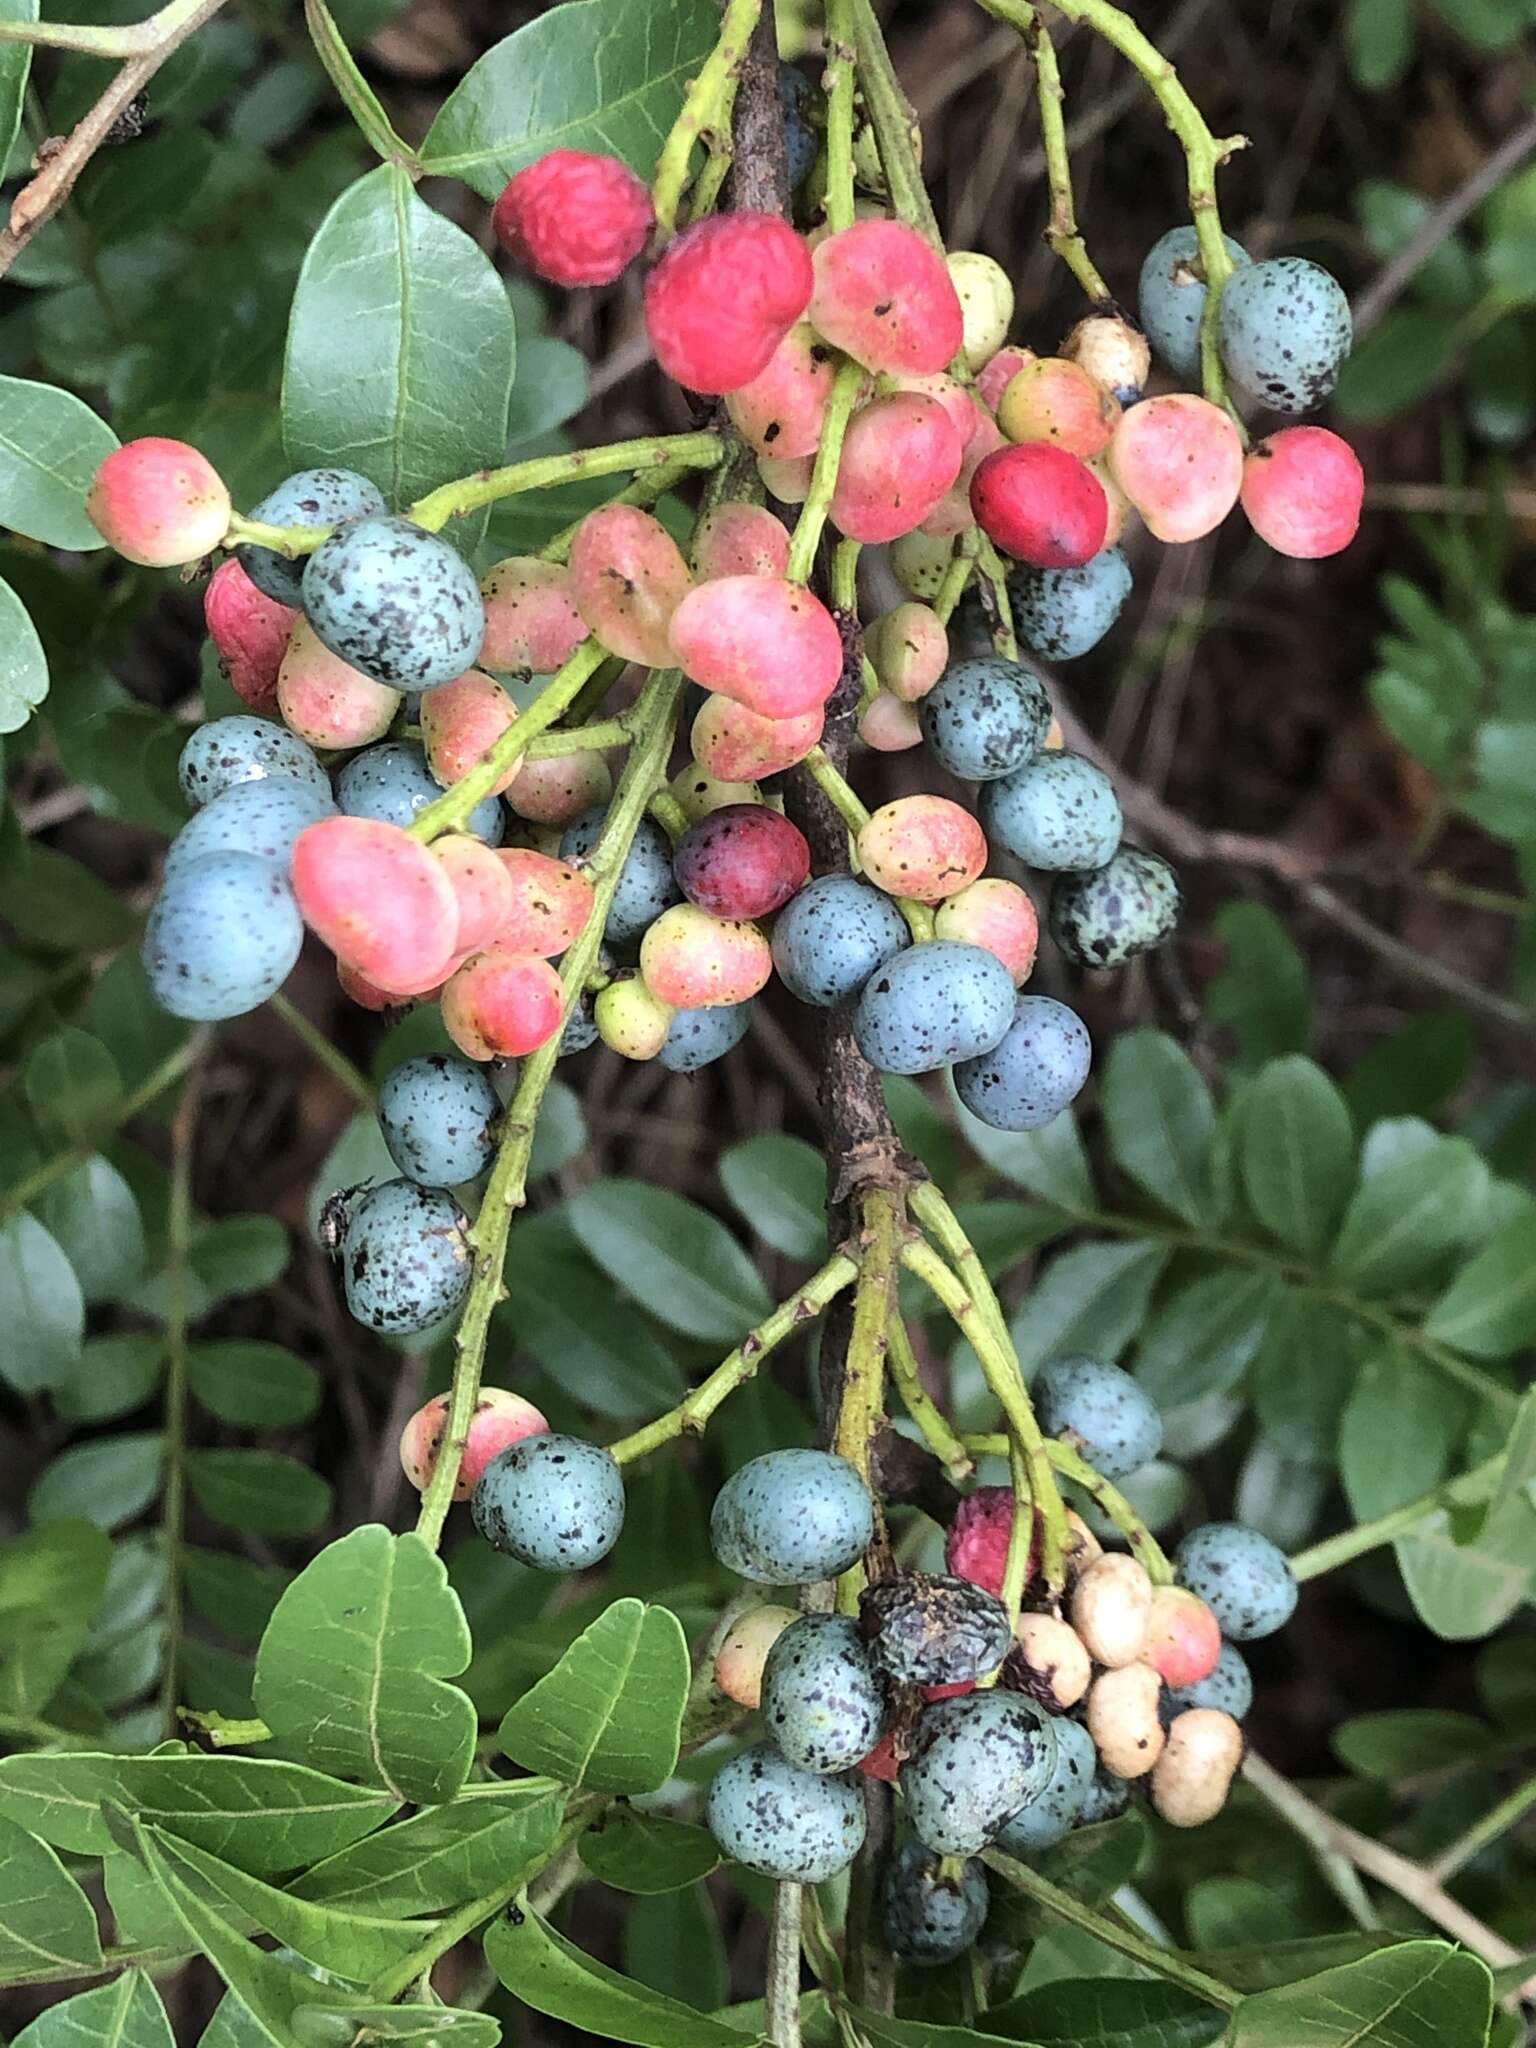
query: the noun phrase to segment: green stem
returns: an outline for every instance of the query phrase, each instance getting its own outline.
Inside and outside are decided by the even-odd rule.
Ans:
[[[909,1332],[899,1311],[891,1316],[887,1356],[890,1376],[905,1409],[926,1443],[956,1485],[969,1478],[975,1469],[969,1451],[922,1383]]]
[[[666,790],[661,790],[653,797],[648,808],[651,815],[667,834],[674,846],[689,828],[689,819],[680,802]]]
[[[697,464],[673,461],[636,476],[632,482],[613,494],[606,503],[651,508],[672,489],[695,473]],[[577,519],[562,529],[539,551],[542,558],[559,563],[565,562],[583,519]]]
[[[858,364],[848,359],[839,367],[828,402],[808,494],[799,512],[792,538],[787,572],[790,579],[804,584],[810,577],[835,488],[846,431],[867,372]]]
[[[817,744],[810,749],[800,764],[811,776],[846,824],[851,835],[855,838],[869,821],[871,814],[846,779],[832,762],[821,745]]]
[[[1087,1494],[1124,1538],[1155,1584],[1172,1584],[1174,1575],[1172,1566],[1150,1529],[1115,1485],[1096,1471],[1074,1448],[1058,1439],[1045,1439],[1046,1453],[1054,1470]],[[967,1434],[963,1440],[965,1448],[976,1455],[1009,1455],[1011,1439],[1001,1434]]]
[[[267,1006],[300,1040],[311,1054],[364,1109],[372,1109],[376,1101],[376,1091],[365,1075],[330,1040],[328,1036],[283,995],[279,993],[270,998]]]
[[[855,44],[850,0],[826,0],[826,57],[825,78],[827,183],[824,206],[827,225],[834,232],[848,228],[854,221]]]
[[[848,0],[860,85],[878,148],[892,206],[896,216],[925,235],[940,250],[943,242],[921,172],[919,125],[898,80],[871,0]]]
[[[947,626],[976,568],[974,553],[957,551],[948,564],[938,592],[934,599],[932,608],[941,621]]]
[[[728,127],[731,103],[749,43],[764,0],[727,0],[719,35],[711,53],[687,89],[683,105],[663,145],[653,181],[652,194],[658,227],[664,237],[675,229],[677,209],[688,180],[693,151],[707,127]]]
[[[978,571],[989,587],[992,618],[992,636],[996,651],[1008,660],[1017,660],[1018,648],[1007,584],[1007,572],[994,545],[979,529],[974,529]]]
[[[1536,1777],[1532,1777],[1503,1798],[1480,1820],[1475,1823],[1430,1861],[1428,1868],[1437,1881],[1444,1883],[1523,1818],[1536,1804]]]
[[[896,1301],[897,1257],[903,1222],[900,1203],[888,1189],[872,1188],[864,1195],[861,1206],[860,1264],[850,1336],[842,1366],[831,1448],[853,1466],[875,1494],[871,1473],[871,1446],[884,1420],[888,1332]],[[837,1608],[842,1613],[855,1614],[867,1574],[860,1562],[841,1575],[837,1587]],[[875,1546],[884,1549],[884,1532],[877,1504]]]
[[[364,138],[382,160],[415,169],[419,159],[394,129],[384,109],[358,67],[324,0],[304,0],[305,21],[313,44],[324,70]]]
[[[632,736],[631,721],[627,713],[612,718],[596,721],[587,725],[546,733],[533,739],[523,750],[528,759],[560,758],[578,752],[604,750],[628,744]]]
[[[165,1344],[167,1365],[163,1425],[164,1492],[162,1501],[161,1546],[164,1580],[162,1620],[164,1651],[160,1699],[162,1720],[167,1738],[175,1736],[183,1608],[183,1564],[186,1490],[185,1461],[188,1405],[188,1273],[192,1227],[192,1161],[200,1092],[198,1070],[194,1070],[177,1106],[171,1132],[171,1176],[167,1216]]]
[[[1291,1556],[1292,1572],[1299,1581],[1321,1576],[1397,1539],[1434,1514],[1459,1505],[1473,1505],[1490,1497],[1504,1466],[1507,1453],[1500,1451],[1475,1467],[1401,1507],[1329,1537]]]
[[[118,26],[46,21],[0,21],[0,40],[73,51],[100,58],[124,60],[151,54],[201,11],[202,0],[174,0],[141,22]]]
[[[1054,43],[1034,7],[1021,0],[1021,30],[1035,63],[1042,146],[1045,154],[1051,208],[1045,236],[1048,246],[1067,267],[1090,299],[1096,303],[1110,303],[1113,295],[1090,258],[1076,218],[1071,168],[1064,117],[1064,93]]]

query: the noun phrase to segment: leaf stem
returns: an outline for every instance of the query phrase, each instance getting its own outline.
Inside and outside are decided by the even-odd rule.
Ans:
[[[1443,1884],[1475,1857],[1521,1820],[1536,1804],[1536,1777],[1531,1777],[1497,1803],[1484,1817],[1467,1829],[1428,1863],[1427,1868],[1433,1878]]]
[[[652,196],[660,235],[667,237],[675,230],[678,207],[689,177],[694,148],[707,128],[727,127],[736,84],[764,0],[727,0],[719,36],[705,63],[689,85],[681,109],[663,145],[652,184]]]
[[[890,1322],[887,1356],[891,1380],[907,1413],[927,1445],[957,1485],[971,1476],[975,1468],[969,1450],[922,1382],[909,1331],[899,1312],[893,1312]],[[989,1444],[1005,1439],[988,1439]]]
[[[294,1034],[312,1055],[364,1109],[373,1109],[377,1098],[376,1091],[369,1080],[320,1028],[282,994],[270,997],[267,1006]]]
[[[116,26],[48,21],[0,21],[0,41],[19,42],[71,51],[107,59],[126,59],[151,54],[202,10],[202,0],[170,0],[168,4],[140,22]]]
[[[1459,1505],[1474,1505],[1491,1497],[1507,1455],[1501,1450],[1475,1467],[1447,1481],[1407,1504],[1325,1539],[1291,1556],[1291,1567],[1298,1582],[1313,1578],[1337,1568],[1406,1534],[1434,1514]]]
[[[919,125],[897,77],[871,0],[846,0],[857,58],[858,78],[876,140],[893,210],[898,218],[917,229],[940,250],[944,245],[921,171]]]
[[[824,208],[828,228],[837,233],[854,223],[854,148],[855,48],[850,0],[827,0],[824,75],[827,179]]]
[[[860,364],[846,359],[839,367],[827,405],[811,479],[810,490],[800,510],[792,536],[787,573],[791,580],[803,583],[809,580],[834,493],[846,430],[867,373]]]
[[[183,1612],[182,1590],[186,1488],[185,1463],[188,1406],[188,1305],[187,1280],[192,1229],[192,1163],[200,1096],[200,1069],[192,1069],[171,1126],[171,1176],[167,1215],[166,1310],[165,1322],[166,1372],[163,1427],[165,1479],[162,1502],[161,1545],[164,1579],[162,1622],[164,1648],[160,1698],[162,1720],[167,1738],[178,1733],[176,1714]]]
[[[305,23],[320,63],[365,141],[385,163],[395,163],[414,172],[420,160],[394,129],[382,105],[366,81],[324,0],[304,0]]]

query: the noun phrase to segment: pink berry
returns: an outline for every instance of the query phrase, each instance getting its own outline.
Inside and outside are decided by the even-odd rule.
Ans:
[[[435,779],[446,789],[463,778],[516,720],[517,709],[509,693],[483,671],[473,669],[421,695],[420,724],[428,765]],[[493,795],[508,790],[518,775],[521,763],[516,760],[493,785]]]
[[[968,447],[978,421],[978,410],[970,391],[948,372],[940,371],[935,373],[885,376],[879,380],[877,395],[883,397],[899,392],[915,394],[932,399],[942,405],[959,435],[963,448]]]
[[[997,422],[1008,439],[1018,443],[1046,441],[1084,459],[1101,453],[1109,443],[1121,411],[1119,403],[1080,365],[1062,357],[1038,358],[1022,368],[1005,389],[997,409]]]
[[[673,659],[667,632],[675,609],[692,587],[692,576],[677,545],[656,517],[634,507],[610,503],[587,516],[578,528],[569,553],[571,595],[586,625],[611,653],[654,669],[670,666]]]
[[[699,585],[678,605],[671,622],[671,654],[691,679],[772,719],[792,718],[822,706],[836,686],[843,666],[842,640],[836,621],[814,593],[788,579],[737,575]]]
[[[941,256],[914,228],[892,220],[866,220],[826,237],[813,253],[815,283],[810,302],[810,322],[824,338],[870,369],[898,373],[930,373],[944,370],[961,349],[964,317],[954,284]]]
[[[381,988],[400,991],[427,987],[448,968],[457,948],[457,912],[452,884],[429,850],[393,824],[340,814],[305,828],[294,844],[290,874],[298,904],[307,924],[339,958]]]
[[[1111,473],[1155,537],[1166,542],[1187,542],[1203,537],[1221,524],[1236,503],[1243,480],[1243,448],[1236,425],[1224,411],[1199,396],[1182,393],[1149,398],[1126,411],[1107,450]]]
[[[487,668],[504,672],[523,671],[541,675],[556,672],[586,637],[587,628],[574,600],[567,568],[535,557],[510,557],[496,564],[480,582],[487,626],[479,657]]]
[[[453,1501],[466,1501],[489,1462],[510,1445],[549,1430],[549,1422],[536,1407],[511,1391],[483,1386],[466,1434]],[[400,1460],[407,1479],[418,1491],[425,1492],[436,1468],[447,1423],[448,1395],[440,1394],[429,1401],[408,1421],[400,1441]]]
[[[960,804],[940,796],[919,795],[897,799],[877,809],[858,833],[859,859],[867,879],[882,890],[932,904],[959,892],[977,879],[985,868],[988,852],[985,836],[975,817]]]
[[[267,713],[276,709],[278,674],[298,612],[268,597],[253,584],[237,560],[230,556],[215,571],[204,592],[204,613],[208,631],[218,653],[221,671],[244,702],[254,710]]]
[[[1008,384],[1026,365],[1036,359],[1034,352],[1025,347],[1009,344],[998,350],[978,372],[975,382],[975,390],[982,402],[995,412]]]
[[[457,909],[457,950],[467,955],[491,943],[498,935],[512,912],[513,894],[511,883],[497,852],[466,833],[446,835],[433,843],[431,851],[442,867],[453,888]]]
[[[612,775],[604,755],[590,749],[565,755],[532,760],[525,758],[507,795],[507,803],[520,819],[539,824],[564,825],[592,805],[605,802],[612,791]]]
[[[1013,1494],[1007,1486],[980,1487],[962,1499],[946,1534],[945,1559],[949,1573],[966,1579],[997,1596],[1001,1594],[1014,1515]],[[1026,1579],[1032,1576],[1038,1559],[1038,1530],[1032,1532]]]
[[[820,707],[789,718],[773,718],[747,708],[730,696],[711,695],[696,716],[689,739],[695,760],[711,775],[726,782],[753,782],[797,764],[821,740],[824,720]]]
[[[929,517],[959,475],[964,444],[946,408],[935,399],[915,393],[893,393],[861,409],[849,423],[830,507],[831,520],[846,537],[866,543],[886,542],[913,530]]]
[[[1046,442],[1033,442],[999,449],[980,462],[971,483],[971,505],[977,521],[995,543],[1017,559],[1039,568],[1076,568],[1092,558],[1103,546],[1109,511],[1103,489],[1078,458]]]
[[[865,652],[873,663],[881,686],[903,701],[913,703],[931,691],[949,663],[949,645],[946,627],[931,607],[916,601],[905,601],[875,620],[865,633]]]
[[[674,873],[687,901],[717,918],[739,920],[763,917],[782,907],[809,880],[810,852],[804,836],[789,819],[762,804],[741,804],[716,810],[689,828],[674,849]]]
[[[501,244],[516,261],[548,281],[568,287],[613,283],[644,246],[655,219],[649,188],[627,165],[614,156],[557,148],[513,175],[495,204],[492,225]]]
[[[676,1009],[733,1005],[749,998],[766,985],[772,970],[772,954],[765,935],[752,923],[718,918],[685,902],[668,909],[649,926],[641,942],[640,967],[647,988],[660,1001]]]
[[[645,318],[652,345],[663,371],[687,389],[709,395],[737,391],[764,370],[782,339],[807,310],[813,283],[811,257],[802,238],[777,217],[755,213],[725,213],[703,219],[678,235],[652,270],[645,289]]]
[[[314,747],[342,750],[363,747],[381,738],[389,729],[402,702],[401,693],[370,678],[330,651],[319,639],[306,619],[300,616],[293,627],[278,675],[277,709],[288,728]]]
[[[762,483],[770,496],[788,506],[803,504],[809,495],[814,471],[814,458],[810,456],[783,459],[759,456],[756,465]]]
[[[915,706],[881,687],[858,714],[858,730],[861,738],[872,750],[889,753],[905,751],[921,744],[923,739],[922,727]]]
[[[1017,986],[1028,980],[1035,960],[1039,931],[1038,915],[1030,897],[1019,885],[1001,878],[984,876],[941,904],[934,917],[937,937],[978,945],[993,953],[1007,968]]]
[[[559,976],[545,959],[515,951],[497,944],[470,958],[451,975],[441,994],[443,1023],[455,1045],[471,1059],[524,1056],[544,1043],[561,1027],[564,1002]]]
[[[634,972],[618,975],[597,993],[593,1006],[593,1021],[602,1044],[626,1059],[639,1062],[655,1059],[664,1044],[675,1013],[673,1007],[653,995],[639,975]]]
[[[977,469],[988,456],[1007,445],[1005,438],[991,414],[973,401],[974,427],[966,446],[957,479],[919,529],[923,534],[942,538],[955,536],[976,524],[971,502],[971,483]]]
[[[783,578],[788,570],[790,537],[783,523],[763,507],[737,501],[727,501],[707,512],[696,527],[693,542],[694,561],[699,578],[704,581],[739,575],[756,575]]]
[[[1107,507],[1107,521],[1104,546],[1109,547],[1119,545],[1136,510],[1115,478],[1107,454],[1090,459],[1087,466],[1104,491]]]
[[[1359,527],[1365,477],[1358,458],[1345,441],[1327,429],[1305,425],[1285,428],[1258,443],[1245,458],[1240,496],[1242,506],[1256,533],[1280,554],[1299,559],[1317,559],[1333,555],[1349,545]]]
[[[1209,1675],[1219,1659],[1222,1641],[1220,1626],[1213,1611],[1196,1594],[1178,1586],[1158,1587],[1153,1594],[1142,1656],[1171,1687],[1190,1685]]]
[[[381,1013],[409,1000],[398,991],[385,989],[373,982],[343,961],[337,960],[336,965],[337,981],[344,994],[361,1008],[373,1013]]]
[[[506,950],[547,958],[563,953],[585,927],[593,909],[594,889],[589,877],[561,861],[527,848],[502,848],[494,855],[510,882],[509,905],[497,941]]]
[[[836,376],[836,356],[807,322],[798,322],[778,344],[765,367],[747,383],[729,393],[725,409],[741,437],[758,454],[778,459],[813,456],[819,443],[826,407]]]
[[[87,515],[106,541],[124,558],[149,568],[192,564],[220,544],[228,528],[232,505],[227,487],[204,455],[184,442],[160,437],[146,437],[123,444],[102,461],[84,501]]]

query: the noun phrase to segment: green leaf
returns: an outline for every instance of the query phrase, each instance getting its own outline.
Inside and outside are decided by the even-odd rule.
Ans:
[[[580,1157],[587,1144],[587,1130],[580,1098],[563,1082],[553,1081],[546,1089],[537,1114],[527,1170],[531,1181],[557,1173]]]
[[[1377,1039],[1348,1071],[1342,1088],[1358,1128],[1368,1130],[1381,1119],[1414,1115],[1429,1116],[1444,1105],[1464,1083],[1469,1071],[1477,1040],[1469,1017],[1461,1011],[1438,1011],[1418,1015],[1390,1036]]]
[[[1399,1508],[1425,1494],[1445,1476],[1466,1425],[1469,1404],[1467,1394],[1403,1347],[1385,1343],[1368,1353],[1342,1418],[1339,1449],[1341,1475],[1352,1510],[1363,1521]]]
[[[1140,1029],[1116,1039],[1105,1067],[1102,1086],[1103,1117],[1111,1149],[1120,1168],[1155,1202],[1195,1226],[1219,1223],[1226,1212],[1225,1193],[1218,1183],[1216,1114],[1208,1087],[1187,1054],[1169,1036]]]
[[[310,1420],[318,1405],[321,1389],[317,1372],[287,1349],[275,1344],[249,1340],[197,1343],[188,1350],[188,1378],[194,1397],[212,1414],[236,1426],[256,1429],[288,1427]]]
[[[0,1712],[26,1716],[41,1715],[84,1645],[107,1588],[113,1546],[103,1532],[85,1520],[63,1520],[24,1532],[0,1547]]]
[[[1356,83],[1369,91],[1385,91],[1398,82],[1412,58],[1416,25],[1413,0],[1350,0],[1345,27],[1345,45],[1350,73]]]
[[[557,1384],[578,1391],[582,1402],[600,1415],[618,1420],[647,1417],[674,1404],[686,1386],[680,1363],[648,1323],[638,1318],[576,1244],[562,1214],[555,1210],[523,1220],[513,1232],[503,1273],[507,1299],[496,1318],[496,1332],[508,1345],[527,1349]]]
[[[288,459],[293,465],[338,464],[362,471],[400,509],[436,484],[501,461],[515,356],[515,328],[504,288],[488,258],[464,232],[425,204],[399,166],[381,165],[342,194],[316,232],[304,260],[290,316],[283,386],[283,435]]]
[[[1312,991],[1306,961],[1284,920],[1261,903],[1242,898],[1223,905],[1212,922],[1227,951],[1227,966],[1208,985],[1205,1010],[1214,1023],[1225,1025],[1237,1040],[1241,1065],[1252,1066],[1279,1055],[1304,1052],[1311,1040]]]
[[[1117,1356],[1140,1328],[1153,1291],[1170,1254],[1161,1244],[1115,1241],[1077,1245],[1054,1258],[1037,1281],[1010,1325],[1013,1341],[1027,1373],[1053,1356],[1083,1350],[1112,1359]]]
[[[145,1256],[145,1237],[138,1204],[123,1174],[105,1158],[95,1154],[47,1189],[35,1204],[39,1218],[68,1259],[87,1303],[117,1299],[134,1286],[142,1275]],[[87,1346],[73,1379],[77,1386],[86,1363]]]
[[[708,1829],[641,1812],[627,1804],[615,1804],[579,1839],[581,1862],[595,1878],[618,1889],[647,1896],[699,1884],[719,1863],[719,1851]]]
[[[460,176],[488,201],[495,198],[515,171],[553,148],[571,148],[618,156],[649,181],[689,80],[696,73],[719,33],[719,16],[706,0],[651,0],[641,9],[624,0],[572,0],[543,14],[500,42],[477,61],[440,108],[420,151],[429,175]]]
[[[19,1393],[35,1393],[66,1380],[79,1361],[84,1331],[84,1296],[69,1261],[50,1231],[24,1211],[0,1226],[0,1325],[6,1340],[0,1355],[0,1375]]]
[[[639,1897],[629,1904],[624,1916],[621,1947],[625,1969],[633,1980],[702,2012],[711,2012],[725,2004],[730,1997],[730,1973],[715,1900],[709,1888],[698,1885]]]
[[[1285,1458],[1306,1464],[1331,1465],[1335,1459],[1341,1414],[1351,1392],[1357,1347],[1357,1330],[1337,1309],[1288,1290],[1281,1298],[1250,1371],[1249,1384],[1255,1412],[1266,1437]]]
[[[42,1041],[27,1058],[23,1076],[24,1092],[40,1129],[49,1143],[72,1147],[94,1147],[115,1129],[123,1088],[117,1064],[109,1049],[87,1032],[68,1027]]]
[[[1469,1715],[1443,1710],[1409,1709],[1357,1715],[1339,1724],[1331,1735],[1332,1747],[1341,1761],[1359,1776],[1390,1785],[1406,1778],[1476,1758],[1488,1749],[1492,1734],[1486,1724]]]
[[[503,1752],[526,1769],[599,1792],[628,1795],[658,1790],[675,1768],[689,1684],[687,1646],[679,1621],[671,1611],[630,1598],[614,1602],[571,1644],[557,1664],[509,1709],[498,1732]]]
[[[1222,2035],[1228,2022],[1222,2012],[1176,1985],[1149,1980],[1065,1978],[1054,1981],[985,2013],[987,2031],[1038,2048],[1202,2048]]]
[[[1332,1082],[1311,1060],[1295,1055],[1269,1062],[1250,1083],[1243,1099],[1239,1159],[1247,1196],[1257,1218],[1281,1242],[1307,1254],[1318,1254],[1329,1240],[1353,1181],[1355,1139],[1348,1108]]]
[[[525,1910],[518,1926],[497,1918],[485,1936],[485,1957],[506,1989],[535,2011],[601,2039],[631,2044],[636,2048],[743,2048],[742,2032],[599,1964],[558,1934],[532,1910]]]
[[[946,1085],[959,1126],[973,1150],[1000,1175],[1044,1200],[1074,1213],[1092,1210],[1095,1197],[1090,1168],[1073,1115],[1066,1111],[1037,1131],[1021,1133],[1000,1132],[982,1122],[963,1106],[955,1092],[952,1077],[946,1073]]]
[[[794,1259],[809,1261],[825,1257],[827,1235],[825,1213],[826,1169],[819,1153],[804,1140],[782,1133],[766,1133],[739,1142],[720,1156],[719,1170],[727,1195],[749,1226],[774,1249]]]
[[[257,1711],[278,1740],[320,1769],[377,1783],[404,1801],[423,1805],[451,1799],[464,1783],[473,1757],[477,1727],[475,1711],[465,1693],[443,1681],[464,1671],[471,1655],[470,1633],[442,1561],[414,1534],[395,1535],[375,1524],[360,1527],[322,1551],[289,1586],[278,1603],[258,1650],[254,1695]]]
[[[326,1480],[295,1459],[280,1453],[250,1449],[196,1449],[185,1458],[188,1485],[202,1510],[221,1525],[264,1535],[294,1537],[314,1533],[330,1512],[331,1490]]]
[[[62,1850],[101,1855],[113,1842],[101,1810],[105,1801],[161,1824],[180,1837],[260,1876],[286,1872],[330,1855],[381,1825],[396,1803],[382,1792],[345,1784],[295,1763],[215,1754],[132,1756],[73,1753],[0,1757],[0,1813]]]
[[[66,1871],[53,1850],[13,1822],[0,1819],[0,1974],[10,1976],[33,1970],[76,1964],[82,1975],[101,1966],[102,1953],[95,1915],[82,1889]]]
[[[258,1641],[292,1573],[227,1553],[188,1547],[182,1556],[187,1594],[192,1606],[231,1640],[253,1644]]]
[[[381,1829],[313,1866],[291,1886],[298,1897],[377,1914],[414,1915],[452,1908],[501,1884],[514,1884],[543,1866],[562,1820],[566,1791],[548,1779],[532,1778],[511,1783],[468,1789],[450,1805],[425,1809],[404,1821]]]
[[[1192,1281],[1164,1301],[1145,1328],[1136,1355],[1135,1374],[1159,1407],[1167,1408],[1231,1390],[1244,1378],[1286,1293],[1283,1282],[1271,1273],[1228,1270]]]
[[[719,1343],[735,1343],[768,1314],[772,1304],[758,1270],[733,1236],[708,1211],[667,1189],[632,1180],[608,1178],[580,1192],[567,1204],[573,1226],[598,1264],[656,1319],[684,1334]]]
[[[177,2048],[161,1999],[149,1977],[141,1969],[128,1969],[113,1981],[51,2005],[13,2038],[13,2048]]]
[[[1344,366],[1333,399],[1343,417],[1363,422],[1382,421],[1408,408],[1429,391],[1448,368],[1454,338],[1442,311],[1400,306],[1385,313],[1378,327],[1363,340]]]
[[[0,45],[0,167],[7,163],[18,133],[30,67],[32,46],[24,41]],[[38,0],[0,0],[0,19],[11,21],[35,21],[38,17]]]
[[[27,1500],[33,1521],[50,1522],[83,1519],[109,1531],[135,1518],[158,1494],[162,1480],[163,1438],[156,1432],[135,1432],[100,1437],[68,1448],[50,1463],[35,1482]]]
[[[1231,2048],[1344,2048],[1427,2048],[1430,2043],[1481,2048],[1491,2020],[1492,1988],[1488,1966],[1465,1951],[1439,1941],[1425,1940],[1404,1943],[1243,2001],[1232,2021]]]
[[[50,547],[82,551],[103,547],[102,537],[85,514],[84,499],[98,466],[119,445],[116,435],[86,404],[65,389],[5,375],[0,386],[0,524]],[[4,107],[0,104],[0,128],[4,127]]]
[[[1465,1240],[1485,1184],[1487,1170],[1477,1153],[1462,1139],[1437,1137],[1432,1144],[1407,1152],[1371,1172],[1369,1152],[1362,1166],[1364,1175],[1345,1212],[1331,1258],[1332,1271],[1359,1292],[1370,1295],[1390,1294],[1420,1280]]]
[[[1514,1216],[1458,1273],[1430,1310],[1424,1324],[1425,1334],[1466,1354],[1482,1358],[1502,1358],[1536,1340],[1536,1213],[1527,1212]]]

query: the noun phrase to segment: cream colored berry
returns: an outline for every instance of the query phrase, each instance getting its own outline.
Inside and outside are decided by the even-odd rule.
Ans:
[[[799,1617],[796,1609],[783,1606],[765,1605],[749,1609],[732,1624],[715,1652],[714,1671],[715,1684],[724,1695],[745,1708],[756,1709],[760,1703],[762,1676],[770,1648],[784,1630]]]
[[[1094,1682],[1087,1696],[1086,1723],[1104,1768],[1117,1778],[1134,1779],[1153,1771],[1163,1752],[1166,1738],[1158,1711],[1162,1680],[1150,1666],[1137,1662],[1103,1672]]]
[[[1146,1640],[1153,1590],[1146,1570],[1134,1559],[1122,1553],[1105,1553],[1084,1570],[1072,1592],[1070,1620],[1095,1662],[1111,1669],[1131,1665],[1141,1654]]]
[[[1178,1827],[1196,1827],[1215,1817],[1223,1808],[1244,1750],[1241,1727],[1231,1715],[1213,1708],[1190,1708],[1176,1717],[1152,1774],[1151,1793],[1154,1806],[1163,1819]]]
[[[1021,1614],[1016,1631],[1017,1646],[1035,1679],[1048,1683],[1054,1703],[1052,1711],[1063,1711],[1079,1702],[1088,1690],[1092,1671],[1088,1651],[1072,1626],[1058,1617],[1044,1614]]]
[[[963,324],[962,353],[969,369],[978,371],[1004,343],[1013,317],[1015,298],[1013,283],[1003,268],[991,257],[977,251],[955,251],[945,259],[962,308]]]

